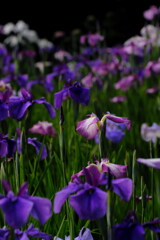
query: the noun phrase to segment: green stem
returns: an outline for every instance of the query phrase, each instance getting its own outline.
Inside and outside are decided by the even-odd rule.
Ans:
[[[133,201],[133,210],[135,210],[135,167],[136,155],[136,151],[135,149],[133,153],[132,166],[132,174],[133,188],[133,193],[132,197]]]
[[[102,132],[103,131],[99,130],[99,157],[101,160],[102,156]]]
[[[112,191],[108,190],[107,195],[108,195],[107,206],[107,226],[108,240],[112,240],[112,235],[111,220],[111,192]]]

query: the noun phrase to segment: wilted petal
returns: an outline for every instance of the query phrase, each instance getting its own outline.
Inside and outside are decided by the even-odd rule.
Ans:
[[[107,193],[103,191],[96,187],[92,187],[91,185],[85,184],[84,187],[84,189],[79,191],[77,194],[71,196],[70,199],[70,204],[76,212],[81,219],[86,219],[95,220],[102,217],[106,214],[107,204]]]
[[[138,160],[137,158],[137,162],[141,163],[149,167],[156,168],[156,169],[160,169],[160,158],[146,159],[139,158]]]
[[[114,192],[121,197],[121,199],[125,200],[123,201],[128,201],[130,198],[132,194],[133,188],[133,183],[131,179],[129,178],[119,178],[121,179],[116,179],[112,180],[112,186],[113,190],[112,188],[113,192]]]

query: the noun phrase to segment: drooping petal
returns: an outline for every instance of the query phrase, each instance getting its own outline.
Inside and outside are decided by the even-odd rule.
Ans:
[[[51,212],[52,205],[50,200],[45,198],[37,197],[32,197],[32,196],[28,198],[29,200],[33,202],[33,204],[34,204],[32,209],[31,214],[34,218],[38,219],[41,224],[44,224],[52,215],[52,210]]]
[[[102,217],[106,214],[107,204],[106,205],[107,200],[107,196],[106,192],[105,192],[100,189],[96,187],[91,187],[93,186],[89,185],[86,183],[83,190],[81,190],[76,194],[71,196],[70,199],[70,204],[72,207],[76,212],[81,219],[86,219],[95,220]]]
[[[1,158],[5,157],[8,153],[8,145],[6,139],[2,139],[1,141],[0,139],[0,156]]]
[[[41,99],[33,100],[33,103],[43,104],[46,108],[51,118],[54,118],[56,114],[54,107],[44,99],[42,97]]]
[[[137,159],[137,162],[141,163],[149,167],[156,168],[156,169],[160,169],[160,158],[146,159],[141,158]]]
[[[6,197],[2,199],[0,199],[0,207],[2,210],[4,214],[5,219],[8,225],[9,225],[14,228],[21,228],[27,221],[32,209],[33,205],[33,204],[31,201],[24,199],[20,197],[17,197],[13,195],[12,196]],[[9,194],[11,195],[9,191],[8,196]]]
[[[117,195],[121,196],[119,197],[125,201],[128,201],[130,198],[132,194],[133,187],[133,183],[131,179],[129,178],[119,178],[121,179],[116,179],[112,180],[112,186],[113,190],[112,188],[113,192],[115,192]]]
[[[8,105],[5,103],[0,102],[0,121],[1,121],[5,120],[8,116]]]
[[[33,104],[29,101],[25,101],[20,97],[11,97],[8,104],[9,106],[9,113],[10,117],[15,118],[13,119],[21,120],[25,116],[27,109]]]
[[[83,187],[80,185],[76,185],[78,184],[72,183],[71,182],[67,185],[69,186],[67,186],[60,191],[56,193],[54,200],[54,211],[55,213],[59,213],[60,212],[63,205],[66,200],[70,194],[71,194],[78,191],[78,190]]]
[[[38,142],[36,138],[28,138],[28,144],[30,144],[35,147],[37,155],[38,154],[41,152],[41,156],[40,159],[42,160],[46,158],[47,156],[47,150],[46,146],[39,142],[39,140]]]
[[[68,88],[64,89],[54,94],[54,106],[56,109],[60,109],[62,105],[62,102],[66,99],[69,94],[68,92]]]

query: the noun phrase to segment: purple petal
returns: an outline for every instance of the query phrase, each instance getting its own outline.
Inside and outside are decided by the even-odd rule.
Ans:
[[[46,108],[51,118],[54,118],[56,114],[54,107],[44,99],[36,99],[38,100],[33,100],[34,103],[43,104]]]
[[[20,197],[12,196],[13,197],[8,197],[1,199],[0,200],[0,207],[4,213],[5,219],[8,225],[9,225],[14,228],[21,228],[27,221],[32,209],[33,205],[33,203],[32,202],[27,200]]]
[[[54,106],[56,109],[60,109],[62,105],[62,103],[66,98],[69,94],[68,92],[68,88],[64,89],[54,94]]]
[[[25,101],[20,97],[13,97],[11,98],[10,99],[8,104],[9,106],[9,111],[10,117],[14,118],[15,119],[20,120],[25,116],[27,109],[33,104],[29,101]]]
[[[10,229],[0,229],[0,240],[8,240],[9,238],[10,233]]]
[[[88,105],[88,104],[90,100],[90,92],[89,88],[78,86],[80,85],[76,85],[71,87],[70,86],[69,91],[70,97],[75,101],[85,106]]]
[[[130,198],[132,194],[133,187],[133,183],[131,179],[127,178],[119,178],[121,179],[116,179],[112,180],[112,184],[113,192],[114,192],[122,198],[120,199],[123,199],[125,201],[129,201]]]
[[[28,196],[28,183],[26,182],[24,182],[21,186],[18,192],[18,196],[24,197]]]
[[[107,118],[108,119],[116,123],[125,123],[128,130],[132,129],[131,128],[131,121],[127,119],[129,118],[123,117],[118,117],[114,115],[112,115],[109,113],[108,112],[106,116]]]
[[[72,195],[70,198],[70,204],[72,207],[76,212],[81,219],[86,219],[95,220],[102,217],[106,214],[107,204],[107,196],[106,192],[103,191],[98,188],[90,186],[91,185],[85,184],[85,188],[84,189],[79,191],[76,195]]]
[[[149,167],[156,168],[156,169],[160,169],[160,159],[158,158],[148,159],[144,159],[141,158],[137,159],[137,162],[141,163]]]
[[[145,232],[143,226],[137,223],[135,223],[124,221],[123,223],[117,224],[113,226],[113,240],[145,240]]]
[[[8,153],[8,145],[6,139],[2,139],[1,141],[0,139],[0,156],[1,158],[5,157]]]
[[[64,188],[60,191],[56,193],[54,200],[54,211],[55,213],[59,213],[60,212],[63,205],[66,200],[70,194],[71,194],[78,191],[81,187],[82,189],[82,185],[78,185],[74,183],[71,183],[70,181],[69,185]]]
[[[80,232],[78,237],[74,239],[77,240],[93,240],[93,238],[91,234],[90,229],[86,228],[87,229],[82,228]]]
[[[127,167],[126,165],[122,165],[114,164],[107,162],[103,162],[103,161],[101,162],[102,168],[102,172],[108,172],[108,169],[110,169],[110,173],[116,177],[117,178],[123,178],[127,176]]]
[[[51,201],[49,199],[38,197],[29,197],[28,199],[34,203],[31,213],[31,214],[34,218],[38,219],[41,224],[44,224],[52,215],[52,210],[51,212],[52,206]]]
[[[1,121],[5,120],[8,116],[8,105],[5,103],[0,102],[0,121]]]

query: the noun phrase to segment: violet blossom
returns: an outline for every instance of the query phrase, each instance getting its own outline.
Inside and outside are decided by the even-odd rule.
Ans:
[[[159,138],[160,136],[160,126],[158,124],[154,123],[153,122],[152,126],[149,127],[146,123],[143,123],[141,127],[141,135],[142,139],[148,142],[151,141],[155,143],[158,137]]]
[[[13,155],[16,151],[16,141],[12,139],[9,139],[7,135],[5,135],[2,133],[0,133],[0,157],[2,158],[6,156],[9,158],[13,156]]]
[[[49,113],[51,118],[54,118],[56,113],[52,105],[46,101],[44,97],[42,97],[39,99],[33,100],[31,94],[24,89],[21,90],[22,96],[20,97],[16,96],[14,97],[10,97],[8,104],[9,108],[9,112],[10,116],[11,117],[15,119],[19,120],[23,119],[26,113],[27,109],[35,103],[42,104],[44,105]]]
[[[160,14],[160,8],[159,10],[156,6],[152,5],[154,6],[150,6],[150,8],[148,10],[144,11],[143,15],[145,19],[149,20],[153,20],[153,19],[156,15]]]
[[[50,218],[52,214],[51,209],[52,205],[49,199],[39,197],[29,196],[28,193],[28,185],[27,183],[23,183],[20,188],[18,193],[16,196],[12,191],[10,185],[6,180],[2,180],[2,185],[5,192],[5,195],[1,195],[0,198],[0,208],[1,208],[3,213],[4,213],[5,220],[7,224],[14,228],[21,228],[27,221],[30,215],[38,220],[42,224],[43,224]]]
[[[69,196],[69,203],[76,212],[81,219],[86,219],[95,220],[102,217],[106,214],[107,206],[107,195],[104,191],[99,188],[102,185],[106,185],[107,189],[109,185],[108,180],[104,173],[100,173],[96,166],[89,168],[83,168],[84,173],[86,182],[82,182],[81,178],[76,176],[73,180],[73,182],[71,182],[64,188],[55,195],[54,204],[54,212],[59,213],[64,203]],[[128,178],[122,178],[118,179],[111,180],[111,190],[121,197],[124,201],[128,201],[131,197],[133,185],[132,180]]]
[[[54,128],[53,129],[53,124],[46,121],[41,122],[40,120],[38,123],[34,124],[32,128],[29,129],[30,132],[35,133],[41,134],[44,135],[48,134],[52,136],[56,136],[56,132]]]
[[[108,122],[111,123],[113,122],[114,127],[117,132],[115,133],[116,137],[116,141],[120,141],[124,134],[122,131],[123,130],[126,128],[129,130],[131,129],[131,121],[124,117],[118,117],[107,112],[108,113],[104,115],[101,120],[93,113],[89,115],[90,117],[77,123],[77,126],[76,131],[81,135],[88,139],[92,139],[98,136],[98,131],[102,129],[104,124],[104,121],[107,119]],[[110,128],[108,125],[107,129],[108,133],[107,131],[107,139],[108,137],[113,139],[114,140],[114,132],[110,132],[112,131],[111,125]],[[119,133],[119,137],[118,135]],[[111,121],[108,121],[109,120]],[[112,137],[113,135],[113,138]]]
[[[72,86],[64,88],[64,89],[54,94],[54,104],[55,108],[59,109],[61,106],[63,101],[69,96],[75,101],[80,104],[84,105],[84,106],[88,105],[88,104],[90,100],[90,90],[87,88],[86,87],[82,87],[79,83],[76,83],[72,85]]]
[[[144,223],[142,224],[139,223],[136,215],[134,211],[130,211],[127,216],[122,223],[117,224],[113,226],[113,240],[137,240],[135,239],[141,240],[145,240],[145,228],[148,228],[157,234],[159,240],[160,234],[160,229],[158,226],[158,225],[160,222],[160,220],[158,219],[154,219],[153,221]]]

